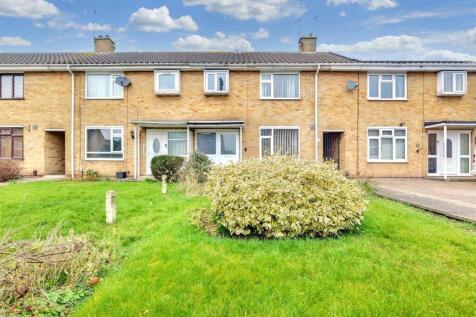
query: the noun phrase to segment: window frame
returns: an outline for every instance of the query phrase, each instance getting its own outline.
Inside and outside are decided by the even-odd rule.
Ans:
[[[182,157],[187,157],[188,145],[187,130],[167,130],[167,154],[170,155],[174,155]],[[186,143],[186,149],[185,154],[181,155],[173,154],[170,153],[170,143],[171,139],[173,141],[185,141]],[[170,132],[175,133],[173,132],[178,132],[185,133],[185,138],[183,139],[174,139],[169,137],[169,133],[172,133]]]
[[[404,127],[396,126],[398,127],[391,126],[393,127],[367,127],[367,162],[372,163],[408,163],[408,128]],[[392,138],[393,154],[393,159],[390,160],[386,159],[381,159],[381,139],[390,137]],[[405,139],[405,159],[396,159],[396,139]],[[378,159],[370,158],[370,139],[378,139]],[[369,136],[369,130],[379,130],[379,136]],[[395,130],[405,130],[405,136],[395,136]],[[388,131],[390,130],[392,131],[392,135],[383,135],[381,131]]]
[[[180,83],[181,83],[180,76],[181,75],[179,70],[155,70],[154,72],[154,76],[155,94],[158,95],[180,95],[181,90]],[[160,80],[159,81],[160,75],[164,75],[162,74],[174,74],[175,76],[175,84],[176,88],[174,89],[161,89],[159,88]]]
[[[408,82],[406,73],[368,73],[367,78],[367,100],[396,101],[408,101]],[[387,82],[392,82],[392,98],[381,98],[381,85],[382,81]],[[404,97],[395,97],[396,93],[396,76],[404,76]],[[370,76],[378,76],[378,97],[370,97]],[[382,80],[382,76],[392,76],[392,80]]]
[[[84,140],[85,146],[85,160],[90,161],[123,161],[125,157],[125,147],[124,126],[86,126],[85,129],[85,136]],[[89,152],[88,149],[88,133],[87,135],[88,130],[97,130],[100,129],[109,129],[111,134],[111,142],[110,146],[111,152]],[[121,153],[123,157],[119,158],[88,158],[88,153],[97,154],[116,154]],[[118,136],[122,137],[121,138],[121,151],[113,151],[113,138]],[[113,129],[120,129],[121,133],[119,135],[113,133]]]
[[[275,72],[260,72],[260,79],[259,83],[260,95],[260,99],[265,100],[300,100],[301,98],[300,99],[301,83],[300,85],[301,79],[300,72],[279,72],[273,71]],[[277,75],[298,75],[298,96],[296,97],[274,97],[274,75]],[[263,92],[262,85],[264,83],[270,83],[271,87],[271,96],[267,97],[268,96],[263,96]],[[268,80],[264,80],[262,79],[263,75],[270,75],[272,79]]]
[[[121,95],[117,97],[116,97],[112,95],[108,97],[89,97],[88,94],[88,79],[89,75],[109,75],[110,77],[110,87],[109,87],[111,92],[113,91],[114,83],[116,77],[123,77],[124,75],[123,73],[111,72],[86,72],[85,75],[85,99],[88,100],[119,100],[124,99],[124,87],[121,87]]]
[[[24,133],[25,131],[24,126],[0,126],[0,129],[10,129],[10,133],[9,134],[5,134],[0,132],[0,136],[10,136],[10,142],[11,150],[10,157],[6,157],[4,158],[0,157],[0,160],[24,160]],[[22,140],[22,156],[20,157],[13,157],[13,150],[14,138],[21,138]],[[22,129],[22,133],[21,135],[13,134],[13,129]],[[0,144],[1,142],[1,137],[0,139]]]
[[[301,157],[301,152],[300,154],[301,146],[300,144],[301,140],[301,131],[299,126],[260,126],[259,129],[259,159],[263,159],[262,154],[262,139],[266,138],[271,139],[271,152],[270,156],[274,156],[274,130],[277,129],[297,130],[298,132],[298,154],[297,158],[300,159]],[[269,136],[262,136],[261,134],[261,130],[271,129],[272,131],[271,135]]]
[[[229,76],[229,70],[205,70],[203,71],[204,83],[204,91],[205,95],[225,95],[229,94],[229,87],[230,83]],[[218,90],[218,73],[225,73],[226,82],[225,83],[226,89],[223,91]],[[208,87],[208,74],[214,74],[215,88],[215,90],[209,90]]]
[[[25,85],[24,78],[24,73],[0,73],[0,100],[24,100]],[[10,98],[5,98],[1,97],[2,85],[2,76],[11,76],[13,77],[12,88],[12,97]],[[22,77],[22,89],[21,93],[22,97],[14,97],[15,95],[15,77]]]
[[[439,96],[456,96],[463,95],[467,94],[467,71],[440,71],[438,74],[437,86],[438,84],[437,91]],[[452,91],[445,91],[445,87],[444,82],[445,74],[447,74],[450,73],[452,77]],[[457,75],[463,75],[463,90],[459,91],[456,90],[456,79]]]

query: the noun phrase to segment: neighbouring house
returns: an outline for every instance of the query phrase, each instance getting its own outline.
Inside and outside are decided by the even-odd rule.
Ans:
[[[114,42],[108,37],[95,37],[96,52],[78,53],[0,53],[0,159],[19,160],[23,175],[66,174],[76,178],[90,168],[110,176],[122,170],[135,178],[150,174],[149,162],[153,156],[163,154],[186,156],[195,151],[206,153],[216,164],[280,154],[292,155],[307,160],[334,159],[341,170],[351,176],[386,177],[469,176],[476,173],[476,63],[467,61],[360,61],[329,52],[316,52],[316,37],[310,35],[300,39],[298,52],[115,52]]]

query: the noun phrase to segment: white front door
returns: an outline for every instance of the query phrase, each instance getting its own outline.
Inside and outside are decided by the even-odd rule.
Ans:
[[[466,131],[450,131],[447,131],[447,139],[443,141],[444,135],[443,131],[434,132],[429,132],[428,137],[428,173],[431,175],[444,175],[445,169],[444,142],[446,142],[446,175],[469,175],[470,147],[470,132]],[[435,170],[434,160],[437,159],[437,169]],[[434,152],[435,142],[436,144],[436,156]]]
[[[239,161],[239,133],[235,130],[197,130],[196,135],[196,151],[206,154],[215,164],[225,164],[231,162]]]
[[[147,175],[152,175],[151,170],[151,161],[153,157],[160,155],[164,155],[168,154],[167,143],[167,131],[160,130],[154,129],[147,129],[146,155],[147,154],[146,160],[147,164]]]

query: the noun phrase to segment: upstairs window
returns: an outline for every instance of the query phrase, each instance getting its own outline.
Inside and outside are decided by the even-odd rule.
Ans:
[[[155,88],[156,94],[180,94],[180,71],[156,71],[155,76]]]
[[[443,71],[438,74],[438,95],[461,95],[466,94],[467,88],[467,73],[465,72],[447,71]]]
[[[368,128],[368,162],[406,162],[407,158],[407,130],[404,128],[383,128]]]
[[[123,144],[123,127],[86,127],[86,159],[91,160],[122,160],[124,155]]]
[[[23,128],[19,127],[0,127],[0,159],[23,159]]]
[[[0,99],[21,99],[24,97],[23,80],[24,77],[23,74],[0,74]]]
[[[260,80],[260,91],[261,99],[300,99],[300,78],[299,73],[261,73]]]
[[[86,99],[123,99],[123,87],[115,82],[116,78],[124,76],[121,74],[108,74],[90,73],[86,75]]]
[[[225,70],[223,71],[204,71],[204,85],[205,85],[204,89],[206,94],[224,94],[228,93],[229,72]]]
[[[407,100],[407,91],[406,74],[368,74],[368,100]]]

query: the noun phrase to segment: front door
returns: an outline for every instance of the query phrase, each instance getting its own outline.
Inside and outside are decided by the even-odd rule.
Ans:
[[[235,130],[198,130],[196,133],[196,150],[207,155],[215,164],[225,164],[231,162],[239,161],[239,133]]]
[[[447,137],[445,141],[443,131],[428,132],[428,175],[444,175],[446,163],[446,171],[447,175],[469,175],[470,147],[470,132],[466,131],[451,131],[447,131]],[[446,162],[445,164],[444,149],[444,145],[446,142]]]
[[[164,155],[168,154],[167,145],[167,132],[155,129],[148,129],[147,132],[146,153],[147,169],[147,175],[152,175],[151,168],[151,161],[153,157],[160,155]]]
[[[446,146],[447,155],[446,157],[446,161],[447,169],[446,167],[447,174],[453,175],[457,174],[457,157],[458,155],[457,150],[458,134],[454,133],[447,133]],[[441,152],[443,153],[443,148]]]

